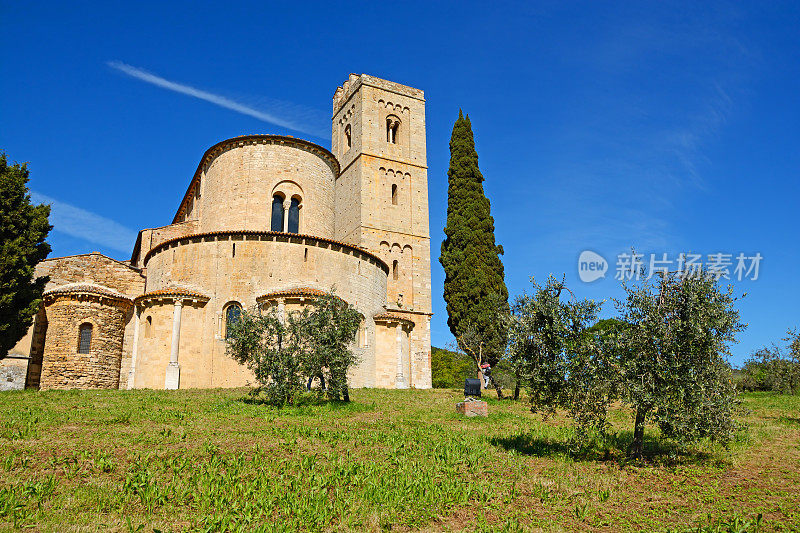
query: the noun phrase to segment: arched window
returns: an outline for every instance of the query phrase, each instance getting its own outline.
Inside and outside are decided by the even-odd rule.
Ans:
[[[392,268],[392,272],[393,280],[398,280],[399,278],[399,264],[398,260],[394,260],[393,263]]]
[[[283,198],[279,195],[275,195],[272,202],[271,225],[271,231],[283,232],[283,221],[284,217]]]
[[[152,335],[152,316],[147,316],[145,322],[145,338],[150,338]]]
[[[398,203],[398,187],[396,184],[392,184],[391,189],[391,201],[392,205],[397,205]]]
[[[289,210],[288,217],[288,226],[287,231],[290,233],[299,233],[299,211],[300,201],[296,198],[292,198]]]
[[[346,145],[348,149],[352,147],[352,142],[351,125],[348,124],[345,128],[344,132],[346,141]]]
[[[230,329],[231,325],[239,321],[242,311],[241,305],[235,302],[228,305],[225,310],[225,337],[228,338],[230,337]]]
[[[79,330],[78,349],[78,353],[85,354],[90,354],[93,326],[89,323],[85,323],[80,325]]]
[[[399,128],[400,122],[398,118],[392,115],[386,118],[386,122],[387,142],[392,144],[396,144],[399,132]]]

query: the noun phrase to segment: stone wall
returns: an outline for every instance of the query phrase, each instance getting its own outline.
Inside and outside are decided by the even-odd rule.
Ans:
[[[139,269],[143,266],[143,260],[146,255],[151,249],[168,240],[197,233],[198,229],[198,221],[194,219],[157,228],[144,229],[140,232],[134,252],[130,262]]]
[[[183,309],[180,350],[181,386],[210,387],[242,386],[253,382],[251,373],[225,354],[224,311],[227,305],[235,302],[247,309],[255,308],[257,298],[265,294],[298,287],[308,287],[324,291],[334,289],[337,295],[354,306],[366,317],[371,317],[384,309],[387,272],[383,263],[360,250],[321,240],[299,237],[235,233],[230,235],[198,237],[156,249],[147,262],[147,293],[176,286],[205,295],[210,300],[196,309]],[[161,387],[171,345],[172,303],[166,301],[141,311],[141,320],[152,319],[152,338],[144,337],[146,329],[140,321],[135,387]],[[362,351],[362,363],[352,371],[352,386],[375,386],[375,374],[370,366],[374,355],[374,326],[368,321],[366,336],[369,347]]]
[[[65,284],[74,282],[89,281],[111,288],[131,298],[137,296],[143,292],[145,281],[144,276],[140,270],[133,267],[128,263],[112,259],[97,252],[92,253],[48,259],[38,264],[36,268],[36,276],[49,276],[50,280],[45,289],[46,291]]]
[[[141,295],[145,286],[145,278],[141,270],[127,263],[112,259],[97,252],[48,259],[38,264],[35,271],[35,276],[50,276],[45,291],[70,283],[86,281],[109,287],[131,298]],[[31,360],[26,387],[36,388],[39,384],[40,375],[42,370],[43,353],[46,334],[58,330],[57,325],[54,330],[48,328],[48,318],[43,307],[26,335],[9,353],[12,354],[29,356]],[[128,313],[128,321],[122,325],[124,336],[122,362],[124,368],[121,384],[125,385],[127,377],[127,365],[130,359],[133,336],[133,328],[132,313]]]
[[[48,332],[45,340],[40,389],[115,389],[119,387],[124,332],[131,313],[132,305],[98,297],[83,296],[79,297],[56,297],[45,306],[48,319]],[[90,354],[78,353],[79,326],[85,323],[93,324]]]
[[[194,216],[198,221],[198,231],[203,232],[237,230],[269,231],[271,227],[272,198],[276,194],[282,194],[287,201],[296,196],[301,200],[299,232],[329,238],[334,238],[334,184],[338,170],[335,160],[323,148],[310,149],[311,143],[281,137],[264,135],[230,140],[206,163],[199,182],[201,207],[186,212],[183,216]]]
[[[25,388],[26,379],[29,362],[29,358],[24,356],[15,356],[11,355],[0,360],[0,391],[21,390]]]

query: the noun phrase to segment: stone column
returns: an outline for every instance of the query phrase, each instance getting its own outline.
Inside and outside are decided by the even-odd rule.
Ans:
[[[165,390],[175,390],[179,388],[180,367],[178,363],[181,319],[183,303],[181,299],[176,298],[174,304],[170,360],[166,369],[165,386]]]
[[[414,361],[415,357],[413,336],[414,334],[413,329],[409,332],[408,339],[409,365],[409,370],[410,372],[409,376],[408,381],[409,388],[413,387],[416,380],[415,367],[415,363]]]
[[[278,318],[281,323],[285,323],[285,302],[284,298],[280,298],[278,301],[277,308],[277,314]]]
[[[405,378],[404,374],[402,336],[402,324],[398,323],[396,327],[397,362],[396,389],[404,389],[408,388],[408,383]]]
[[[283,232],[288,233],[288,226],[289,212],[291,205],[291,201],[292,200],[288,199],[284,201],[283,206],[284,210],[283,215],[284,215],[283,222]]]
[[[134,305],[134,330],[131,354],[131,358],[127,384],[127,389],[133,389],[134,387],[135,373],[137,360],[140,325],[140,311],[137,305]]]

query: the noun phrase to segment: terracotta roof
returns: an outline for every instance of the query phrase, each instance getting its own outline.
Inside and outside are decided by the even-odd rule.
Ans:
[[[316,153],[326,159],[331,167],[337,179],[339,175],[340,169],[338,161],[331,152],[323,147],[309,141],[289,136],[262,134],[252,134],[239,136],[221,141],[208,149],[204,154],[190,183],[172,223],[177,222],[194,190],[195,185],[199,180],[205,165],[214,157],[225,150],[239,145],[239,143],[264,142],[295,145]]]
[[[321,290],[308,287],[300,287],[272,292],[257,297],[256,300],[268,299],[291,296],[323,296],[329,294],[326,292]]]
[[[45,291],[43,295],[48,296],[68,294],[88,294],[104,296],[111,298],[130,301],[132,299],[120,292],[105,286],[90,282],[77,282],[59,286]]]
[[[138,302],[147,299],[154,298],[183,297],[207,301],[210,299],[208,296],[198,292],[182,288],[166,288],[164,289],[160,289],[142,294],[134,299]]]
[[[386,320],[403,321],[408,323],[415,324],[414,321],[398,313],[390,312],[385,312],[379,313],[373,316],[373,320]]]
[[[278,236],[303,239],[310,239],[325,243],[334,244],[363,254],[373,258],[388,271],[389,267],[381,258],[359,246],[331,239],[305,234],[300,234],[270,231],[244,230],[227,230],[220,231],[197,233],[173,238],[160,243],[148,251],[143,260],[143,265],[145,265],[154,253],[176,242],[189,239],[216,236],[247,235],[274,236]]]

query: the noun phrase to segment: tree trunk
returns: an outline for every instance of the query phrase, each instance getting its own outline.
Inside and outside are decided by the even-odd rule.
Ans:
[[[633,440],[628,450],[628,459],[641,459],[643,456],[643,441],[645,422],[645,416],[648,409],[641,406],[637,408],[634,429]]]
[[[346,402],[350,402],[349,394],[349,390],[347,385],[345,384],[343,392],[343,401]]]
[[[519,381],[518,379],[515,384],[515,386],[513,396],[513,400],[516,401],[519,399],[520,390],[520,386]]]
[[[492,385],[495,389],[497,393],[498,399],[504,399],[504,398],[501,387],[500,386],[493,376],[490,375],[489,378]]]

